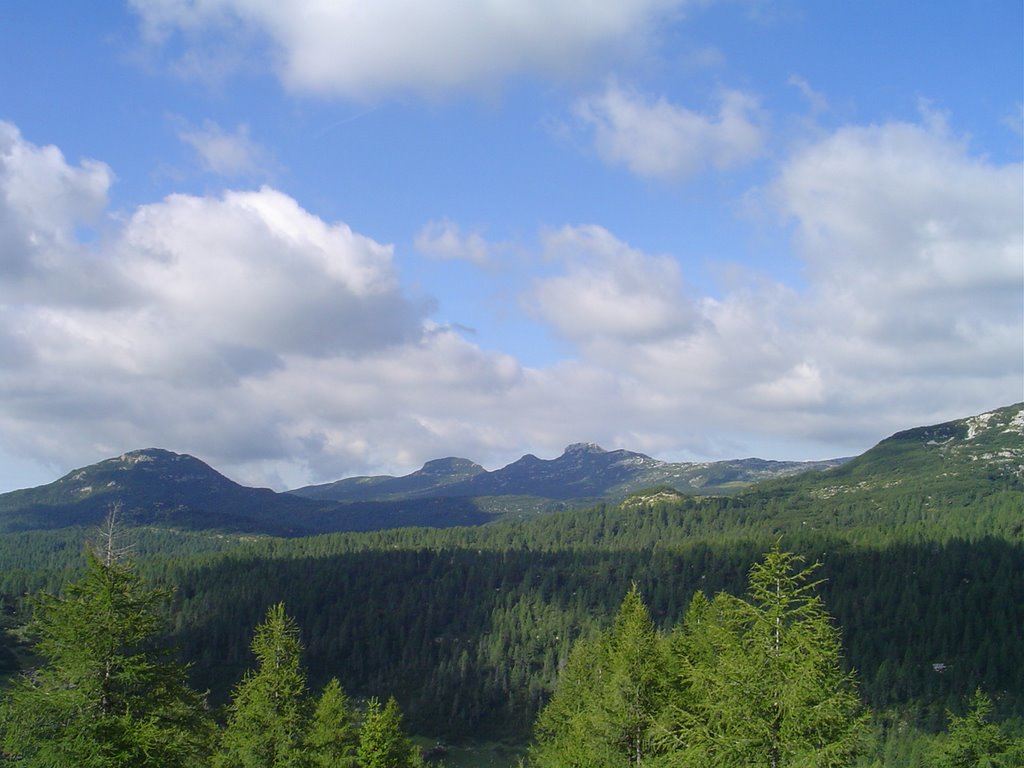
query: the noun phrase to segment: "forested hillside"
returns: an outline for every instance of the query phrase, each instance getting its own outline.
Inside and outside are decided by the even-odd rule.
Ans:
[[[336,677],[355,698],[394,694],[413,732],[456,739],[491,735],[526,741],[577,641],[605,632],[634,583],[657,630],[668,631],[681,620],[696,593],[743,595],[751,565],[777,546],[820,564],[818,593],[838,627],[844,669],[856,671],[861,700],[876,713],[882,740],[896,734],[885,723],[933,731],[946,727],[949,710],[961,716],[976,688],[990,695],[995,719],[1024,718],[1024,474],[1024,408],[1018,405],[968,420],[900,433],[842,467],[759,485],[729,498],[683,496],[669,489],[653,489],[612,504],[466,528],[410,529],[286,539],[221,535],[153,528],[131,530],[140,574],[175,590],[164,640],[180,647],[195,684],[209,689],[212,703],[223,704],[252,662],[250,639],[270,606],[283,602],[300,629],[311,688],[319,689]],[[84,530],[8,533],[0,539],[0,587],[11,624],[26,616],[25,594],[41,588],[56,590],[81,570]]]

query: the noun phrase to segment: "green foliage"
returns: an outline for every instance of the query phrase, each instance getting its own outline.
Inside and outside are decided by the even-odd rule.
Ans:
[[[819,593],[842,628],[845,663],[857,669],[863,701],[876,711],[897,714],[908,730],[887,729],[879,736],[900,750],[904,734],[934,734],[945,727],[947,713],[979,686],[992,693],[995,718],[1024,717],[1024,502],[1019,405],[994,412],[983,431],[971,420],[900,433],[838,469],[766,483],[728,498],[684,497],[668,492],[637,495],[621,506],[606,504],[491,524],[446,530],[404,529],[365,534],[339,534],[286,540],[151,528],[137,529],[139,573],[149,581],[177,586],[169,631],[213,701],[222,704],[251,662],[249,629],[262,619],[268,605],[283,600],[302,628],[311,685],[318,688],[336,676],[355,697],[394,692],[412,730],[452,739],[468,736],[522,738],[550,697],[575,641],[608,627],[632,581],[639,584],[655,627],[664,630],[677,623],[695,591],[743,595],[749,564],[781,537],[787,549],[822,563]],[[79,528],[0,535],[0,602],[12,625],[25,617],[26,593],[53,590],[81,573]],[[26,664],[22,644],[0,641],[0,662]],[[462,513],[433,498],[437,516]],[[715,598],[715,613],[724,614],[729,601]],[[367,523],[382,511],[366,509]]]
[[[161,625],[157,608],[168,597],[165,591],[146,589],[132,566],[111,560],[104,562],[88,550],[85,576],[67,587],[64,595],[42,594],[36,600],[31,628],[37,637],[36,652],[47,660],[45,665],[24,675],[7,694],[0,710],[0,725],[4,750],[18,758],[18,765],[54,768],[152,768],[203,766],[212,732],[202,698],[186,686],[184,669],[151,644]]]
[[[308,764],[305,748],[305,731],[310,713],[306,693],[306,678],[301,662],[302,647],[297,624],[285,614],[284,605],[280,602],[270,608],[263,623],[256,627],[251,647],[257,661],[257,670],[248,673],[236,687],[229,711],[227,726],[222,735],[221,748],[214,761],[214,768],[304,768]]]
[[[841,670],[839,638],[809,578],[814,568],[793,572],[799,558],[775,549],[750,571],[750,599],[746,601],[721,593],[711,602],[698,592],[682,624],[665,644],[653,626],[635,587],[627,594],[613,626],[594,643],[585,642],[575,650],[554,698],[538,718],[531,764],[540,768],[599,768],[626,765],[793,768],[800,766],[831,768],[850,765],[864,744],[865,722],[852,675]]]
[[[751,569],[749,599],[745,601],[723,593],[710,602],[698,594],[672,644],[680,689],[668,720],[667,739],[678,753],[675,764],[687,766],[818,766],[831,768],[848,765],[864,745],[865,723],[852,674],[842,672],[840,638],[814,589],[819,585],[810,580],[814,567],[794,572],[800,558],[776,548]]]
[[[933,752],[934,768],[1010,768],[1024,764],[1024,740],[1008,738],[995,723],[989,722],[993,702],[979,688],[974,692],[968,712],[961,718],[949,712],[948,733],[937,741]]]
[[[581,640],[573,650],[553,698],[539,716],[535,729],[537,740],[530,757],[532,765],[553,768],[580,766],[600,768],[622,765],[640,766],[655,750],[653,732],[656,716],[662,705],[666,688],[664,645],[634,584],[627,594],[611,628],[592,641]]]
[[[392,696],[382,708],[378,698],[370,699],[360,731],[358,751],[358,764],[360,768],[415,768],[422,765],[418,752],[402,730],[401,715],[397,702]]]
[[[343,688],[337,678],[332,678],[324,689],[317,703],[306,739],[307,750],[310,755],[311,765],[315,768],[357,768],[356,756],[359,740],[355,717]]]

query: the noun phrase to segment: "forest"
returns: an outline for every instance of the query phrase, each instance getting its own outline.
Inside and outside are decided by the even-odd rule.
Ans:
[[[945,712],[945,732],[934,736],[897,727],[898,745],[859,696],[858,674],[844,663],[841,635],[819,594],[821,563],[804,567],[805,558],[775,546],[749,569],[744,596],[695,591],[681,619],[668,631],[659,631],[636,582],[632,582],[609,626],[580,633],[558,665],[552,696],[519,705],[536,704],[533,738],[523,763],[537,768],[572,766],[841,766],[858,765],[1015,766],[1024,761],[1024,740],[1012,723],[991,722],[992,700],[979,684],[964,715]],[[406,735],[398,699],[371,697],[360,707],[353,702],[336,676],[311,693],[300,626],[280,602],[271,605],[250,638],[251,661],[220,708],[210,709],[207,692],[198,692],[161,631],[172,590],[145,584],[113,526],[86,550],[84,575],[68,584],[60,595],[43,592],[32,598],[31,633],[39,663],[12,683],[0,699],[0,764],[27,766],[214,766],[413,768],[432,752],[418,749]],[[530,665],[530,656],[494,658],[494,669]],[[463,653],[459,662],[464,681],[471,662]],[[453,708],[451,718],[466,717]]]

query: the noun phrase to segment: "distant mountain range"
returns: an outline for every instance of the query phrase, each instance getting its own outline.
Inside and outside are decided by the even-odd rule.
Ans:
[[[499,470],[489,472],[470,460],[455,457],[430,461],[419,471],[400,477],[384,476],[354,477],[327,484],[308,486],[290,492],[295,495],[310,499],[340,501],[381,501],[409,498],[530,496],[562,501],[620,499],[640,489],[666,484],[683,493],[721,494],[735,491],[758,481],[790,476],[811,470],[826,469],[844,463],[847,459],[806,462],[768,461],[756,458],[698,463],[672,463],[660,461],[643,454],[624,450],[607,451],[592,443],[577,443],[568,446],[560,457],[546,461],[529,454]]]
[[[0,495],[0,532],[95,525],[113,504],[120,504],[129,522],[138,525],[293,536],[334,531],[360,531],[411,526],[443,527],[480,524],[512,513],[532,513],[605,501],[617,502],[640,490],[661,486],[686,494],[718,495],[743,491],[758,483],[802,476],[802,486],[810,481],[820,494],[846,493],[881,483],[955,482],[958,475],[986,473],[992,477],[1024,478],[1024,403],[968,418],[897,433],[857,458],[815,462],[784,462],[755,459],[693,463],[669,463],[627,450],[606,451],[591,443],[571,444],[560,457],[546,461],[529,454],[499,470],[489,471],[465,458],[445,458],[427,462],[422,469],[405,476],[354,477],[283,493],[238,485],[195,457],[158,449],[137,450],[71,472],[50,484]]]

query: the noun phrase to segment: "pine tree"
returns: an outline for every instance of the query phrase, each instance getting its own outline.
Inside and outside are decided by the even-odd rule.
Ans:
[[[599,689],[593,726],[596,733],[620,761],[624,757],[626,766],[640,766],[653,750],[652,728],[663,703],[665,688],[663,645],[635,583],[622,603],[607,639],[607,662],[606,679]]]
[[[62,596],[43,594],[35,599],[31,629],[38,638],[35,651],[48,662],[22,677],[8,693],[0,708],[3,750],[16,757],[16,765],[52,768],[183,768],[205,764],[214,731],[202,697],[187,686],[185,669],[152,643],[162,624],[157,608],[168,598],[168,591],[145,588],[131,564],[119,562],[112,547],[98,553],[88,550],[86,572],[82,579],[67,586]]]
[[[305,746],[305,733],[309,712],[305,673],[301,663],[302,646],[297,624],[285,614],[284,605],[280,603],[269,608],[265,621],[255,628],[252,649],[257,661],[257,669],[248,673],[236,687],[221,742],[221,748],[213,763],[215,768],[307,768],[309,761]]]
[[[356,756],[359,743],[359,737],[354,716],[343,688],[336,678],[332,678],[319,698],[306,739],[311,765],[320,768],[357,768]]]
[[[850,765],[861,745],[865,724],[852,675],[842,671],[839,637],[814,590],[813,568],[793,572],[799,558],[774,550],[751,569],[749,601],[722,594],[710,601],[698,592],[683,621],[666,643],[654,627],[635,586],[625,598],[613,626],[595,640],[578,642],[549,705],[538,715],[529,761],[536,768],[615,768],[623,766],[798,768],[834,768]]]
[[[401,713],[395,700],[392,696],[382,708],[378,698],[373,698],[369,701],[366,713],[360,731],[358,754],[358,765],[362,768],[416,768],[422,765],[418,752],[403,732],[401,722]]]

